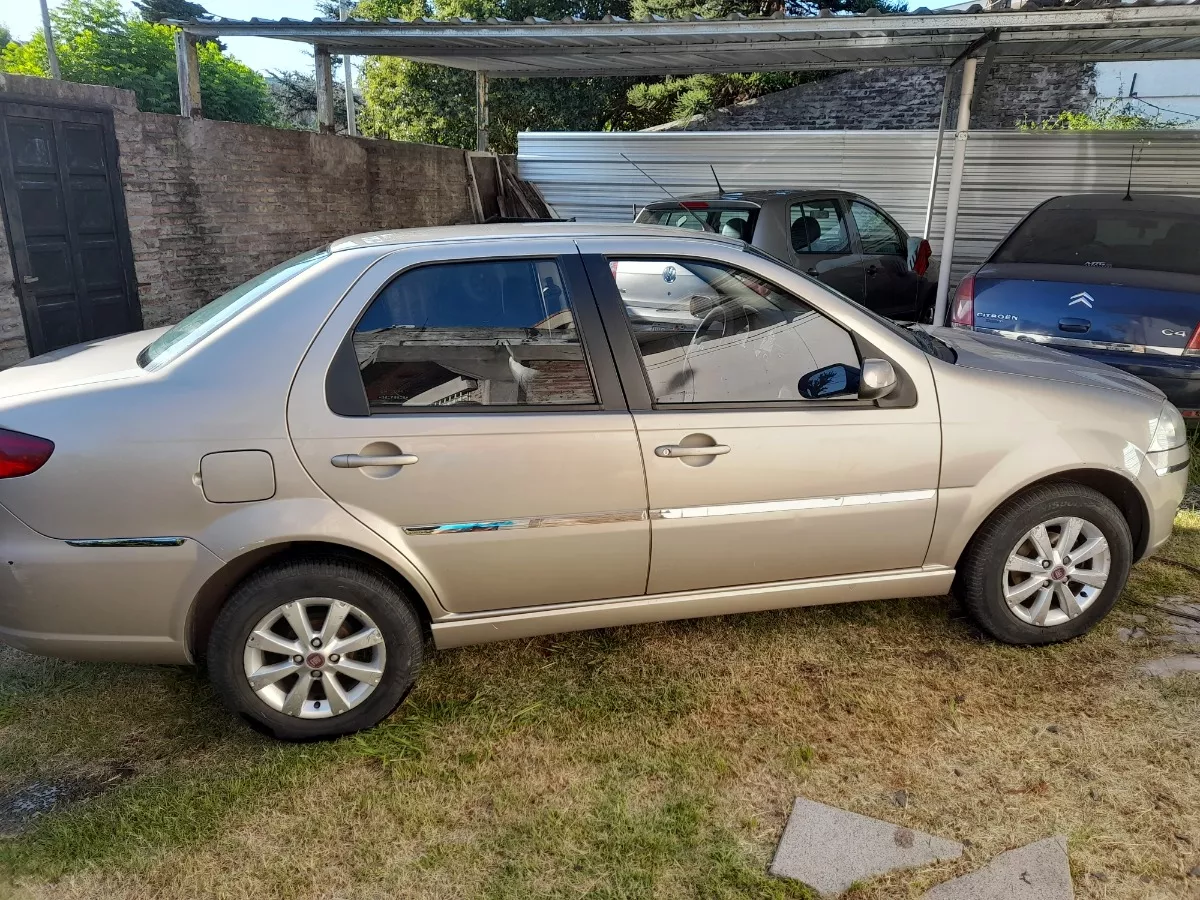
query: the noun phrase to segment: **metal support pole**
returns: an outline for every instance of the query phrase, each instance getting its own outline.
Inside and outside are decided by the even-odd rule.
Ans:
[[[197,41],[195,36],[181,30],[174,32],[180,107],[180,115],[189,118],[199,118],[203,116],[198,64]]]
[[[485,72],[477,72],[476,85],[477,89],[476,108],[477,137],[476,148],[480,153],[488,151],[489,138],[488,77]]]
[[[353,73],[350,54],[343,54],[346,113],[347,119],[347,134],[355,137],[358,133],[356,119],[355,103],[353,87]],[[341,0],[339,13],[341,22],[348,18],[349,11],[345,0]]]
[[[942,97],[935,150],[933,156],[931,177],[927,203],[927,208],[922,235],[926,240],[930,238],[938,178],[939,178],[946,123],[949,107],[949,103],[954,81],[955,67],[947,67]]]
[[[971,111],[977,65],[976,57],[969,57],[964,62],[958,109],[954,151],[947,202],[945,229],[942,245],[940,267],[933,323],[937,325],[945,325],[948,305],[948,297],[965,160],[966,144],[969,134]]]
[[[314,47],[316,78],[317,131],[323,133],[334,133],[334,97],[331,54],[328,49],[320,47]]]
[[[61,73],[57,56],[56,48],[54,43],[52,29],[47,0],[40,0],[43,32],[46,44],[50,74],[53,79],[61,79]]]

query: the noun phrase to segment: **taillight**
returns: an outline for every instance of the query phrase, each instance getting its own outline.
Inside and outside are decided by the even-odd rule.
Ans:
[[[618,274],[619,262],[614,260],[610,261],[609,265],[611,273],[614,277]]]
[[[1184,353],[1185,356],[1196,356],[1200,355],[1200,324],[1197,324],[1186,346]]]
[[[55,447],[54,442],[38,437],[5,429],[0,429],[0,479],[12,478],[27,475],[37,471],[50,459]]]
[[[957,326],[974,328],[974,311],[973,307],[975,287],[975,275],[967,275],[960,283],[957,289],[954,301],[952,315],[952,325]]]

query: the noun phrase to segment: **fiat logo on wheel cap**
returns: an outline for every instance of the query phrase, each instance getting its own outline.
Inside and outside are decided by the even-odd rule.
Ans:
[[[1056,581],[1061,581],[1065,579],[1066,575],[1066,569],[1061,565],[1054,568],[1051,573],[1051,578]]]
[[[320,653],[314,652],[309,654],[306,658],[305,662],[308,667],[314,669],[321,668],[325,663],[325,657]]]

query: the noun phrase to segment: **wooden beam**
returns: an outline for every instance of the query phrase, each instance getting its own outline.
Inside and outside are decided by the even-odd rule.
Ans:
[[[315,47],[315,54],[317,115],[317,131],[324,133],[334,133],[334,111],[335,107],[331,55],[327,48]]]
[[[197,47],[197,38],[191,34],[180,30],[175,32],[175,41],[180,107],[180,115],[189,118],[199,118],[203,117],[199,73]]]

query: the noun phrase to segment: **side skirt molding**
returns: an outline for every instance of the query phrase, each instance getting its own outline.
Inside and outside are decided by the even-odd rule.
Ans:
[[[897,598],[945,595],[950,589],[956,570],[939,565],[858,575],[829,577],[628,598],[550,607],[534,607],[489,614],[451,615],[431,623],[434,645],[440,649],[581,630],[798,607]]]

